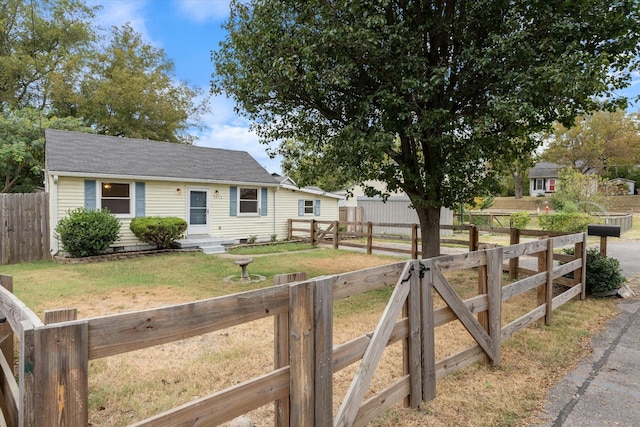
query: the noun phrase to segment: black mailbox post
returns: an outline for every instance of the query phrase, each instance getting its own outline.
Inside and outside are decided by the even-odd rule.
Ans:
[[[588,235],[595,236],[600,236],[600,253],[606,256],[607,237],[620,237],[621,230],[619,225],[588,225]]]

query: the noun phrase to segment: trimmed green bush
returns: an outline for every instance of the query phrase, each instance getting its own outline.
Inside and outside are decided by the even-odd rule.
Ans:
[[[187,228],[187,224],[185,220],[175,217],[140,217],[132,219],[130,229],[139,240],[154,245],[159,249],[163,249],[170,248],[176,240],[182,237]]]
[[[84,208],[78,208],[68,212],[68,216],[60,220],[55,229],[55,237],[61,242],[63,249],[73,257],[85,257],[98,255],[106,250],[113,243],[118,239],[121,225],[119,220],[106,209],[98,210],[88,210]]]
[[[539,215],[539,221],[540,227],[544,230],[549,231],[576,232],[587,231],[587,225],[593,220],[588,214],[582,213],[558,212],[556,213]]]
[[[587,250],[586,273],[586,290],[588,294],[599,293],[603,293],[615,290],[621,287],[626,280],[623,274],[618,260],[601,254],[598,248],[591,248]],[[573,256],[574,249],[565,249],[564,252]]]
[[[521,229],[525,229],[529,224],[531,219],[529,213],[525,211],[520,211],[518,212],[513,212],[510,216],[510,221],[511,227]]]

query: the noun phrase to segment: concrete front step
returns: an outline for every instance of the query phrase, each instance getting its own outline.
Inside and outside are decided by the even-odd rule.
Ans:
[[[204,254],[222,253],[226,250],[224,246],[238,243],[237,240],[226,238],[213,238],[209,236],[190,236],[184,239],[180,239],[175,242],[183,249],[192,248],[200,248]]]

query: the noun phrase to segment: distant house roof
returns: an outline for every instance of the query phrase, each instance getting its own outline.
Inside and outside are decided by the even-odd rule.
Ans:
[[[547,162],[539,162],[533,167],[529,171],[528,175],[530,179],[537,178],[557,178],[559,171],[565,168],[565,166],[553,163]]]
[[[200,182],[226,182],[251,183],[276,186],[280,183],[268,172],[247,152],[137,139],[46,129],[45,133],[46,145],[46,168],[49,173],[72,176],[142,177],[150,179],[189,180]]]
[[[619,183],[634,183],[635,185],[635,181],[633,180],[622,178],[614,178],[609,180],[606,182]]]

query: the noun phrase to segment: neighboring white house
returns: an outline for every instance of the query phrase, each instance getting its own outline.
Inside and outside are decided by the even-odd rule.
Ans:
[[[539,162],[530,169],[528,174],[530,182],[530,195],[536,197],[534,196],[544,195],[548,193],[554,193],[556,189],[559,171],[565,168],[563,166],[548,162]]]
[[[287,182],[282,183],[271,175],[246,152],[179,144],[46,129],[45,190],[50,193],[50,215],[52,254],[61,250],[53,234],[59,219],[75,208],[107,208],[122,221],[120,239],[112,245],[123,250],[136,249],[144,246],[128,228],[132,218],[142,216],[173,216],[185,219],[188,224],[187,237],[205,237],[234,240],[257,236],[258,240],[268,240],[274,235],[281,239],[287,236],[287,222],[289,218],[309,217],[320,220],[335,221],[339,216],[338,201],[343,197],[317,189],[298,188]]]

